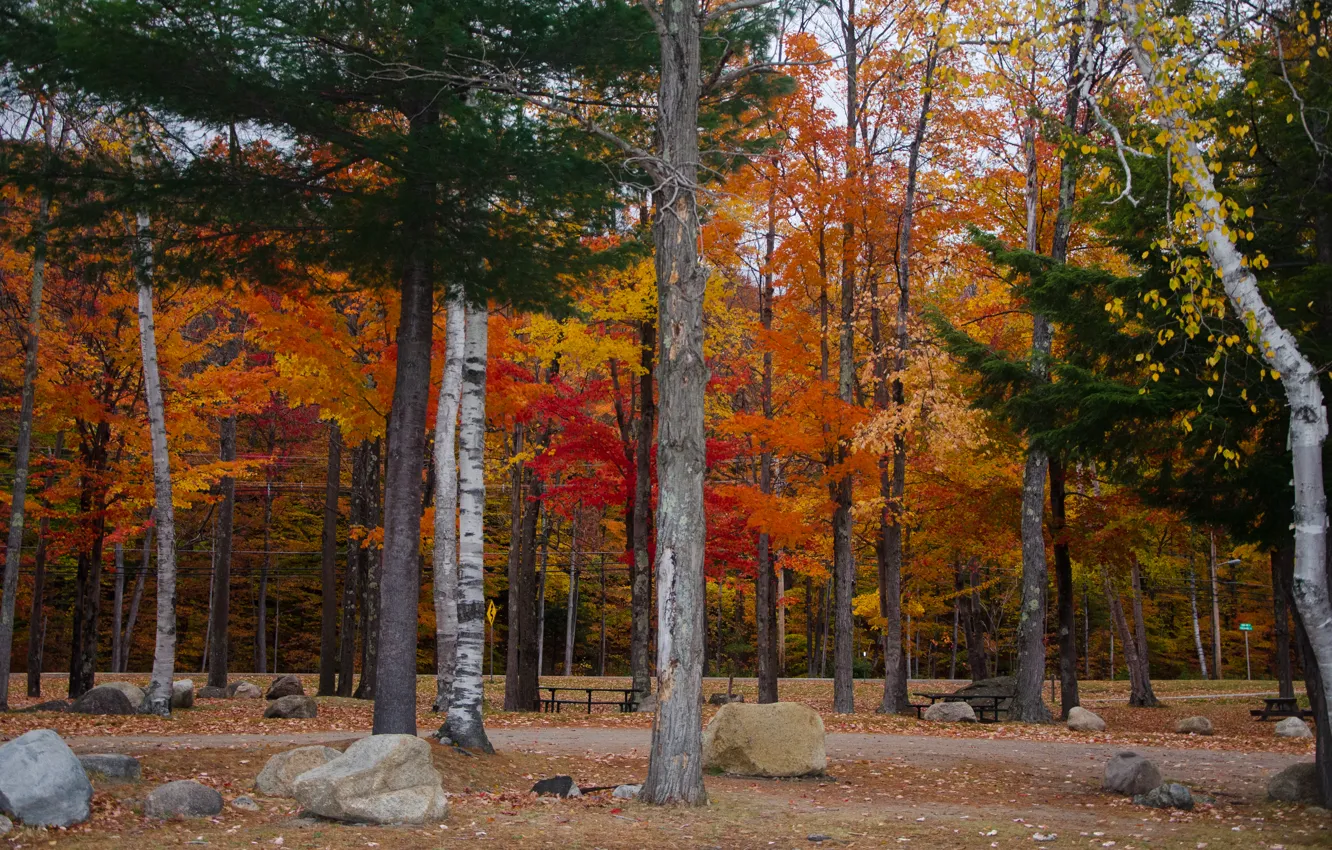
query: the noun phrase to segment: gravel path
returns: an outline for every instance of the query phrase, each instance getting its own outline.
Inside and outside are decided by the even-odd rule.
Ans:
[[[898,735],[829,733],[826,747],[831,761],[845,760],[898,761],[917,767],[945,767],[960,763],[1013,765],[1054,780],[1061,775],[1076,782],[1098,784],[1107,759],[1125,747],[1107,744],[1083,744],[1027,740],[997,740]],[[1263,797],[1268,776],[1304,758],[1276,753],[1202,750],[1138,746],[1134,750],[1155,760],[1167,778],[1179,780],[1206,792],[1256,800]],[[569,754],[648,754],[650,729],[533,727],[490,731],[490,739],[497,748]],[[68,738],[69,745],[78,752],[141,750],[153,748],[204,749],[291,746],[350,740],[361,734],[331,732],[282,735],[234,734],[212,735],[85,737]]]

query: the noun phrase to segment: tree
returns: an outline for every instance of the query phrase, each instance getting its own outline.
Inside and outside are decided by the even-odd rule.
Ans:
[[[432,705],[434,711],[447,713],[450,708],[457,661],[458,633],[458,482],[457,421],[461,395],[466,307],[456,296],[448,301],[445,358],[437,411],[434,444],[436,484],[434,514],[433,580],[436,621],[436,695]]]

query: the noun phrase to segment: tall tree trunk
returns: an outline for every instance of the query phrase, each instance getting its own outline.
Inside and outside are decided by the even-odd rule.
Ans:
[[[1292,674],[1290,628],[1288,606],[1294,563],[1294,547],[1289,543],[1271,551],[1271,561],[1274,617],[1275,671],[1278,680],[1280,696],[1290,698],[1295,697]]]
[[[41,320],[41,310],[45,274],[46,240],[45,231],[49,217],[50,197],[44,192],[39,199],[39,207],[34,229],[34,243],[26,343],[10,514],[7,536],[3,584],[0,588],[0,710],[7,710],[12,647],[19,568],[21,563],[25,505],[28,478]]]
[[[458,477],[457,424],[461,393],[466,309],[459,297],[449,297],[446,325],[445,360],[438,402],[434,446],[434,461],[436,476],[433,559],[433,598],[436,620],[436,693],[431,710],[448,713],[457,661],[458,631]]]
[[[973,558],[969,566],[968,593],[962,597],[966,610],[963,620],[966,638],[969,673],[973,681],[978,681],[989,677],[988,656],[985,645],[985,633],[976,586],[979,566],[978,560]]]
[[[770,534],[764,529],[758,535],[755,595],[758,703],[778,702],[779,656],[782,640],[778,623],[777,603],[779,592],[776,586],[777,573],[772,562]],[[773,263],[776,233],[776,194],[774,185],[768,197],[768,227],[765,237],[765,255],[759,294],[759,320],[766,333],[771,333],[773,321]],[[772,387],[773,373],[773,356],[770,345],[764,346],[760,393],[763,416],[770,421],[773,417]],[[773,493],[773,455],[765,440],[760,455],[759,490],[765,496]]]
[[[39,627],[44,617],[44,597],[46,549],[49,526],[49,519],[43,516],[39,524],[38,538],[34,561],[34,583],[33,596],[29,619],[29,644],[27,658],[27,696],[35,698],[41,696],[42,653],[44,641],[44,630]]]
[[[366,530],[369,523],[369,507],[372,476],[373,442],[364,439],[353,451],[352,486],[350,504],[348,545],[344,581],[339,643],[339,676],[337,687],[337,696],[349,697],[353,695],[355,682],[356,636],[357,627],[364,604],[362,600],[364,580],[369,554],[356,536]]]
[[[904,427],[899,425],[894,434],[890,476],[884,460],[880,460],[880,494],[884,502],[877,542],[881,608],[885,614],[886,630],[884,639],[885,669],[884,693],[878,710],[887,714],[909,711],[908,679],[902,642],[901,603],[901,574],[903,563],[902,519],[904,514],[907,440]],[[892,405],[899,411],[905,407],[903,375],[907,367],[910,339],[911,243],[921,152],[930,117],[940,38],[937,32],[928,50],[921,88],[921,103],[908,153],[906,183],[897,243],[896,279],[898,291],[895,334],[896,350],[891,390]],[[941,20],[947,16],[947,0],[941,7]],[[880,376],[880,384],[887,374]]]
[[[271,534],[272,500],[271,480],[266,480],[263,501],[263,549],[260,578],[256,603],[256,626],[254,646],[254,669],[257,674],[264,674],[268,672],[267,630],[268,584],[271,565]],[[274,445],[270,436],[270,453]]]
[[[521,495],[520,481],[527,479],[530,483],[530,499],[517,498],[517,512],[520,517],[516,537],[511,540],[511,567],[509,579],[509,623],[505,691],[505,711],[534,711],[539,697],[537,661],[535,556],[537,520],[541,509],[541,481],[520,463],[515,468],[515,489]]]
[[[570,582],[567,600],[564,652],[564,673],[566,677],[573,675],[574,650],[576,641],[579,604],[579,586],[578,515],[575,511],[571,524],[570,555],[569,572]]]
[[[362,592],[361,617],[361,675],[354,693],[356,699],[375,700],[380,639],[380,616],[382,596],[381,580],[383,565],[383,547],[367,547],[362,553],[360,560],[361,572],[359,582]],[[387,450],[386,440],[377,437],[372,443],[368,483],[366,525],[372,529],[382,525],[382,513],[381,462]],[[389,420],[393,416],[390,409]]]
[[[955,593],[953,609],[953,623],[949,675],[949,680],[956,679],[957,669],[960,616],[963,594],[963,587],[960,562],[955,567]]]
[[[1204,680],[1209,678],[1206,657],[1201,635],[1197,598],[1197,577],[1191,563],[1190,565],[1189,576],[1189,594],[1194,641],[1200,669],[1201,676]]]
[[[603,555],[600,565],[600,594],[599,617],[600,621],[598,667],[598,676],[605,676],[607,640],[606,631],[606,584],[605,563]]]
[[[397,337],[397,374],[387,435],[388,455],[385,466],[384,544],[379,595],[379,622],[373,734],[416,734],[416,663],[418,606],[420,591],[420,524],[423,494],[422,473],[425,461],[425,436],[430,386],[434,296],[433,244],[435,240],[435,186],[427,180],[411,178],[404,189],[411,210],[405,223],[409,248],[401,276],[401,314]],[[427,103],[411,110],[409,136],[418,136],[439,119],[437,111]]]
[[[485,493],[484,462],[486,427],[485,397],[487,364],[488,308],[483,304],[467,307],[460,406],[459,451],[459,566],[457,662],[452,696],[447,717],[438,735],[464,747],[493,753],[483,722],[482,664],[485,647],[484,530]]]
[[[1021,533],[1023,566],[1022,575],[1022,593],[1017,632],[1016,689],[1011,711],[1011,718],[1020,722],[1043,723],[1052,719],[1042,694],[1045,677],[1045,622],[1047,606],[1048,574],[1044,528],[1045,488],[1049,459],[1045,450],[1038,445],[1030,445],[1027,453],[1022,494]],[[1039,252],[1039,234],[1037,228],[1038,185],[1035,130],[1034,122],[1029,122],[1025,131],[1026,173],[1027,250]],[[1044,316],[1033,314],[1032,344],[1030,370],[1036,381],[1046,381],[1051,345],[1051,326]]]
[[[1138,707],[1155,707],[1159,704],[1153,693],[1145,659],[1142,653],[1145,649],[1136,637],[1125,616],[1118,594],[1113,587],[1107,574],[1104,578],[1104,584],[1113,622],[1119,632],[1124,651],[1130,682],[1130,705]],[[1111,648],[1112,655],[1111,667],[1113,680],[1113,642]],[[1139,607],[1135,601],[1135,609]]]
[[[1061,460],[1051,457],[1049,465],[1050,487],[1050,527],[1054,542],[1054,561],[1057,593],[1058,619],[1061,718],[1066,720],[1071,709],[1080,704],[1078,685],[1075,596],[1069,544],[1066,534],[1065,468]]]
[[[141,212],[137,214],[137,231],[134,243],[134,263],[138,295],[138,321],[151,444],[157,533],[157,628],[151,678],[142,709],[146,713],[169,717],[171,710],[171,695],[176,656],[176,543],[170,462],[164,400],[159,370],[153,310],[153,248],[149,215]]]
[[[698,254],[700,225],[697,204],[699,157],[700,41],[703,13],[697,0],[651,3],[661,48],[657,135],[662,162],[656,169],[654,236],[660,344],[660,418],[658,428],[659,493],[656,520],[658,710],[654,719],[648,771],[639,799],[652,804],[703,805],[707,799],[702,776],[701,709],[705,591],[703,564],[706,519],[703,507],[703,480],[706,463],[704,396],[707,374],[703,349],[703,301],[706,279]]]
[[[549,511],[543,501],[539,519],[541,525],[540,560],[539,576],[536,593],[537,608],[536,617],[536,671],[538,686],[540,677],[544,672],[544,655],[547,572],[552,519]]]
[[[337,539],[341,469],[342,440],[340,427],[336,421],[330,421],[328,428],[328,455],[323,523],[321,542],[321,627],[318,696],[335,696],[338,654],[337,635],[337,583],[336,566],[338,550]]]
[[[115,673],[119,668],[119,661],[122,649],[122,630],[124,589],[125,585],[124,574],[125,565],[123,543],[118,540],[114,545],[114,560],[115,576],[113,594],[112,641],[110,670]],[[44,545],[43,534],[39,533],[39,549]],[[31,632],[32,628],[30,624],[30,642],[32,639]]]
[[[225,688],[227,684],[229,655],[228,643],[230,575],[232,557],[235,495],[235,482],[233,476],[223,476],[220,482],[222,497],[218,515],[218,552],[212,584],[213,614],[209,634],[209,647],[208,686]],[[232,415],[222,419],[220,431],[220,459],[224,462],[234,461],[236,457],[236,416]]]
[[[132,650],[134,631],[146,583],[146,578],[151,566],[151,553],[155,526],[150,523],[145,530],[142,555],[126,620],[122,644],[123,649],[118,672],[127,672],[129,656]]]
[[[632,535],[633,551],[631,586],[631,638],[630,655],[631,677],[636,699],[641,700],[651,692],[650,638],[652,618],[652,568],[649,550],[651,539],[652,508],[651,451],[655,417],[654,382],[656,327],[653,318],[640,322],[640,364],[642,368],[639,385],[639,415],[635,448],[635,480]]]
[[[1212,614],[1211,619],[1211,625],[1213,649],[1213,668],[1215,678],[1219,680],[1223,678],[1219,597],[1218,567],[1216,554],[1215,531],[1209,533],[1209,556],[1211,603]]]
[[[80,483],[80,525],[90,542],[79,552],[69,674],[69,695],[72,700],[95,686],[96,653],[98,640],[105,530],[107,447],[111,434],[109,421],[102,421],[93,426],[80,422],[80,452],[83,458],[85,470]]]

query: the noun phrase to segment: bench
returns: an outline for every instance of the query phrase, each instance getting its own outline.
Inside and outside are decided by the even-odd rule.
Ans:
[[[549,713],[561,713],[563,706],[584,707],[590,715],[594,706],[613,707],[621,713],[629,713],[634,711],[636,707],[635,691],[631,688],[564,687],[541,686],[539,690],[550,692],[548,697],[539,697],[538,710]],[[584,694],[582,698],[561,698],[560,691]],[[601,698],[601,694],[615,694],[617,698]]]
[[[938,701],[953,702],[967,702],[972,708],[980,722],[998,722],[1000,712],[1007,714],[1007,710],[999,706],[1000,701],[1007,697],[996,695],[962,695],[955,693],[926,693],[915,693],[915,695],[931,700],[929,704],[910,704],[916,711],[918,718],[923,717],[923,710]]]
[[[1310,709],[1299,710],[1297,699],[1293,697],[1277,697],[1275,698],[1264,698],[1265,707],[1261,709],[1252,709],[1249,714],[1257,719],[1263,721],[1274,718],[1296,717],[1301,718],[1313,718],[1314,712]]]

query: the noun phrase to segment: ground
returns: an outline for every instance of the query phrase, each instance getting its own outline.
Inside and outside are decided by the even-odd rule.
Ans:
[[[320,741],[340,747],[369,728],[370,705],[354,700],[320,699],[320,717],[308,720],[264,720],[261,701],[204,701],[170,719],[94,717],[45,713],[0,715],[0,740],[34,728],[56,728],[78,752],[129,752],[144,763],[144,782],[138,785],[97,784],[92,821],[69,831],[16,830],[7,837],[10,847],[146,847],[431,848],[478,842],[504,847],[615,848],[917,847],[946,848],[1085,847],[1128,848],[1332,848],[1332,816],[1320,809],[1266,803],[1265,779],[1285,765],[1312,758],[1312,744],[1274,738],[1271,723],[1253,722],[1247,712],[1275,687],[1269,682],[1161,682],[1164,709],[1129,709],[1124,682],[1085,682],[1084,703],[1107,719],[1109,733],[1089,737],[1055,726],[1011,724],[945,725],[873,714],[881,683],[857,683],[857,715],[833,715],[828,681],[783,680],[782,696],[820,709],[828,729],[829,775],[818,779],[777,781],[708,776],[709,807],[701,809],[659,809],[593,792],[581,800],[537,799],[526,793],[536,779],[565,772],[587,787],[640,781],[645,772],[650,715],[511,714],[498,711],[502,680],[488,687],[487,727],[500,754],[486,758],[435,745],[433,750],[453,806],[446,823],[425,828],[345,826],[301,818],[295,801],[261,798],[257,814],[228,809],[212,820],[161,823],[141,816],[142,795],[162,781],[189,777],[219,787],[227,801],[247,793],[268,756],[294,746]],[[1191,814],[1160,812],[1100,792],[1100,777],[1106,758],[1128,746],[1156,760],[1165,775],[1217,800]],[[1200,713],[1212,718],[1218,733],[1208,739],[1170,733],[1175,718]],[[421,679],[418,723],[423,734],[437,727],[439,718],[428,711],[433,682]],[[913,690],[952,690],[958,683],[913,683]],[[64,679],[45,679],[47,698],[58,695]],[[705,693],[725,691],[726,681],[708,680]],[[753,681],[737,681],[736,690],[753,696]],[[15,677],[10,693],[24,693],[22,677]],[[312,694],[315,677],[302,677]]]

